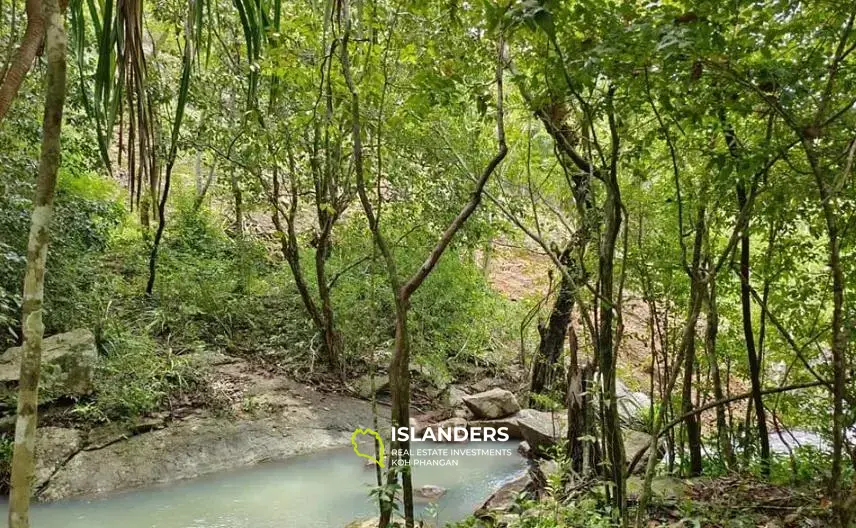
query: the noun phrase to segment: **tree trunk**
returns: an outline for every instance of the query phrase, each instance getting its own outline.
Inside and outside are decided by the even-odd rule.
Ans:
[[[689,476],[699,476],[702,471],[701,440],[701,431],[698,416],[694,414],[689,414],[685,421],[690,459]],[[692,379],[695,368],[696,349],[695,338],[687,344],[685,359],[682,395],[682,414],[691,413],[694,408],[692,397]],[[698,287],[694,285],[693,297],[700,298],[701,293],[697,291]],[[693,304],[701,305],[700,300],[694,300]],[[694,317],[697,321],[697,313]]]
[[[239,237],[243,236],[244,229],[243,212],[243,200],[241,188],[235,171],[232,170],[230,182],[234,201],[235,217],[235,228]]]
[[[341,335],[335,328],[331,294],[326,274],[326,258],[329,253],[329,231],[326,231],[319,237],[315,257],[315,266],[321,307],[319,308],[311,293],[303,273],[296,231],[295,222],[298,205],[297,200],[297,184],[292,175],[290,186],[290,204],[285,221],[285,226],[282,225],[279,207],[280,187],[278,167],[274,165],[273,172],[272,219],[281,243],[281,251],[290,268],[304,306],[317,331],[322,336],[325,360],[330,371],[342,378],[343,373],[340,362],[342,343]]]
[[[625,456],[617,406],[616,387],[616,371],[613,322],[615,317],[615,310],[613,284],[615,247],[622,220],[620,197],[617,182],[613,180],[608,185],[604,214],[606,221],[606,226],[600,250],[599,263],[600,322],[598,333],[598,365],[602,375],[604,408],[602,416],[605,458],[608,479],[611,485],[612,503],[617,515],[623,520],[626,514]]]
[[[546,327],[539,325],[540,342],[537,354],[534,359],[533,364],[529,403],[530,407],[539,407],[532,395],[543,394],[555,388],[552,384],[563,377],[561,359],[563,348],[575,301],[575,286],[569,278],[570,269],[567,273],[563,273],[558,294],[552,310]],[[570,248],[566,248],[559,257],[559,261],[567,270],[571,262]]]
[[[692,262],[690,271],[691,289],[691,310],[687,324],[691,326],[691,339],[687,339],[683,344],[684,370],[682,393],[682,412],[687,416],[686,423],[688,446],[690,453],[690,476],[700,475],[702,471],[701,436],[701,430],[698,416],[691,413],[694,407],[692,397],[693,375],[695,371],[696,351],[695,328],[700,312],[705,289],[701,266],[702,249],[706,233],[706,207],[699,207],[696,220]]]
[[[832,463],[829,488],[834,500],[834,505],[839,526],[849,526],[856,502],[856,496],[844,497],[841,490],[842,460],[845,437],[845,414],[844,403],[848,373],[847,350],[848,332],[844,325],[845,279],[841,259],[840,229],[835,202],[836,190],[828,184],[813,145],[809,139],[802,138],[803,146],[813,171],[820,198],[828,239],[828,261],[832,277],[833,305],[831,325],[831,347],[833,374],[833,385],[832,389],[833,409],[832,437],[833,441]]]
[[[323,326],[322,331],[327,365],[330,371],[344,380],[344,373],[341,361],[342,339],[340,333],[336,330],[330,289],[327,281],[326,268],[326,262],[331,248],[329,228],[325,228],[318,240],[318,246],[316,250],[315,261],[319,298],[321,302],[321,313]],[[332,227],[332,220],[328,225]]]
[[[409,367],[410,353],[410,343],[407,322],[409,300],[405,298],[400,293],[396,296],[395,305],[396,310],[395,331],[395,348],[389,371],[392,405],[391,414],[393,427],[409,427],[410,417],[409,409],[410,403],[410,371]],[[397,482],[400,473],[403,495],[404,511],[407,527],[412,528],[414,524],[414,512],[412,478],[410,463],[410,438],[406,440],[397,439],[391,447],[399,453],[396,457],[391,458],[398,466],[390,468],[387,485]],[[389,523],[392,512],[389,508],[382,512],[379,526],[386,527]]]
[[[584,438],[594,436],[591,399],[592,388],[594,373],[594,364],[590,362],[581,367],[579,361],[579,349],[577,336],[573,326],[569,326],[569,343],[571,356],[567,379],[568,391],[567,397],[568,415],[568,444],[567,449],[571,462],[571,469],[576,475],[585,476],[598,464],[597,450],[592,448],[596,444]]]
[[[357,192],[375,244],[385,261],[390,285],[394,293],[395,311],[395,349],[389,370],[393,426],[409,427],[410,385],[410,371],[409,366],[410,344],[407,326],[407,318],[411,297],[430,274],[457,233],[475,211],[480,203],[487,181],[507,155],[508,150],[505,137],[503,103],[504,44],[501,35],[497,44],[496,85],[497,96],[496,111],[496,128],[498,151],[483,170],[468,201],[445,230],[422,265],[403,285],[400,281],[394,257],[380,228],[379,221],[367,193],[363,161],[361,120],[359,95],[351,70],[349,47],[352,24],[349,0],[342,0],[338,5],[340,18],[344,27],[340,43],[340,60],[344,79],[351,97],[351,135],[353,147],[353,163]],[[389,485],[397,481],[397,470],[401,470],[405,521],[406,528],[413,528],[415,524],[409,449],[411,441],[397,439],[392,448],[400,450],[396,457],[390,457]],[[383,509],[379,526],[383,528],[388,524],[391,514],[391,510]]]
[[[27,263],[23,289],[22,322],[23,344],[14,449],[11,471],[11,483],[8,520],[10,528],[29,528],[29,504],[34,471],[36,430],[38,413],[38,389],[44,329],[43,320],[44,279],[49,237],[49,226],[53,211],[53,200],[60,158],[60,137],[66,90],[66,54],[67,40],[64,17],[58,0],[45,0],[43,13],[46,29],[47,80],[41,156],[27,251]]]
[[[567,396],[568,420],[568,456],[570,457],[572,470],[578,474],[582,472],[584,459],[584,446],[581,439],[585,434],[585,424],[586,396],[583,372],[579,365],[577,336],[573,328],[570,328],[569,335],[570,357],[570,363],[567,376],[568,391]]]
[[[151,297],[156,279],[156,268],[158,252],[165,228],[166,220],[166,205],[170,191],[172,173],[178,152],[179,140],[179,133],[183,119],[189,89],[191,69],[195,55],[194,48],[195,41],[192,36],[194,31],[193,22],[194,2],[199,0],[189,0],[185,21],[184,48],[183,52],[181,74],[177,104],[171,127],[171,140],[164,172],[163,188],[160,192],[160,199],[156,204],[156,214],[158,222],[149,258],[149,276],[145,291],[147,296]],[[157,183],[159,171],[154,167],[150,173],[151,183],[151,193],[153,197],[157,196],[159,187]],[[154,127],[154,134],[156,138],[158,134],[158,127]],[[143,89],[137,96],[141,97],[145,93]]]
[[[651,441],[649,447],[650,453],[655,453],[658,448],[659,440],[668,407],[667,403],[676,384],[680,371],[679,366],[682,358],[694,345],[696,337],[696,325],[702,306],[702,296],[694,294],[698,288],[691,288],[691,296],[687,319],[684,325],[679,349],[671,371],[666,382],[663,386],[663,401],[658,411],[655,415],[651,430]],[[658,459],[656,456],[650,456],[647,462],[642,491],[639,496],[637,509],[636,526],[639,527],[643,526],[652,491],[651,487]]]
[[[712,274],[709,278],[707,323],[705,337],[705,347],[709,362],[715,401],[719,401],[725,398],[723,391],[716,348],[716,342],[718,333],[719,317],[717,302],[716,277]],[[726,468],[733,470],[736,466],[736,459],[733,452],[727,423],[725,406],[720,405],[716,407],[717,436],[720,450]]]
[[[13,102],[25,77],[30,69],[38,52],[45,34],[45,20],[42,10],[42,4],[40,0],[26,0],[27,25],[20,45],[13,61],[0,80],[0,125],[1,125]]]
[[[761,452],[761,471],[764,476],[769,476],[770,470],[770,455],[769,438],[760,380],[761,366],[759,358],[756,351],[751,310],[750,271],[750,240],[748,224],[741,234],[740,241],[740,262],[739,266],[741,286],[740,292],[741,300],[743,330],[749,365],[750,380],[753,394],[753,403],[757,420],[758,433]],[[746,188],[742,181],[738,181],[737,188],[738,204],[742,211],[747,202]]]

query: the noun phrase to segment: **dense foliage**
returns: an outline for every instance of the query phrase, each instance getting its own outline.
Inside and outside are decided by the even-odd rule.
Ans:
[[[658,471],[690,476],[741,473],[763,481],[824,487],[836,524],[847,526],[856,510],[853,355],[856,309],[853,304],[856,134],[853,4],[834,0],[605,2],[546,0],[400,3],[379,0],[291,3],[262,0],[106,3],[70,1],[69,93],[46,283],[46,335],[86,326],[95,331],[102,360],[95,394],[74,404],[75,416],[94,423],[140,416],[184,399],[217,404],[188,358],[210,349],[252,358],[280,372],[342,386],[369,370],[426,365],[439,380],[465,376],[472,364],[526,369],[533,405],[567,407],[571,431],[563,457],[565,477],[537,508],[553,508],[554,515],[529,517],[525,526],[629,524],[633,507],[640,527],[650,513],[651,483]],[[39,139],[41,65],[35,64],[0,126],[0,347],[20,343],[21,294]],[[622,450],[616,406],[616,376],[649,392],[655,404],[643,419],[649,432],[664,439],[668,467],[649,463],[631,502],[624,468],[636,455]],[[502,244],[540,254],[538,274],[550,279],[513,301],[491,287],[491,254]],[[0,3],[3,84],[19,37],[22,1]],[[792,429],[817,435],[817,447],[771,454],[770,438]],[[564,490],[570,481],[603,483],[569,507]],[[409,389],[392,398],[408,409]],[[686,504],[686,519],[699,514]]]

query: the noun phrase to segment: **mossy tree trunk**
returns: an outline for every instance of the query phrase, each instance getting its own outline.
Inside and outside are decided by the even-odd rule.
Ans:
[[[42,143],[37,185],[27,251],[27,263],[23,291],[22,326],[23,344],[14,448],[11,472],[11,484],[8,519],[10,528],[29,528],[29,503],[35,463],[35,448],[38,400],[38,389],[44,329],[43,316],[44,280],[54,193],[60,159],[60,135],[66,91],[66,58],[67,40],[64,17],[58,0],[44,0],[43,11],[46,33],[45,48],[47,59],[46,93]]]

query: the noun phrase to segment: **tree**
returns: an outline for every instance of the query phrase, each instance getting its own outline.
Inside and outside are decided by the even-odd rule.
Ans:
[[[11,474],[11,483],[8,520],[10,528],[29,528],[29,503],[35,465],[35,446],[38,411],[38,391],[44,330],[43,317],[44,282],[54,195],[60,161],[60,139],[66,92],[66,57],[67,41],[64,13],[58,0],[44,0],[45,48],[48,61],[42,143],[36,193],[34,200],[27,253],[27,263],[23,289],[22,322],[23,347],[17,409],[16,431]]]
[[[349,48],[352,24],[349,1],[342,0],[339,16],[343,26],[340,49],[342,72],[351,95],[351,105],[353,160],[358,194],[375,243],[385,262],[394,299],[395,311],[395,345],[389,370],[393,426],[407,426],[410,422],[410,337],[408,331],[408,316],[411,298],[430,274],[457,233],[475,211],[481,201],[483,190],[489,179],[508,152],[505,137],[503,105],[503,66],[504,45],[502,38],[498,38],[495,80],[496,88],[496,129],[497,151],[488,163],[477,180],[470,199],[446,228],[424,262],[415,273],[405,280],[400,278],[388,241],[382,231],[379,219],[369,198],[363,161],[362,130],[359,93],[352,74]],[[413,491],[409,465],[410,457],[410,440],[396,440],[391,448],[398,451],[399,467],[391,467],[388,476],[388,483],[398,481],[398,470],[402,468],[403,496],[406,526],[412,528],[414,524]],[[386,507],[382,512],[379,527],[388,525],[392,511]]]

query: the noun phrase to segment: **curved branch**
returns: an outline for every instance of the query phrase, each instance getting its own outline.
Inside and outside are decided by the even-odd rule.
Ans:
[[[30,69],[37,55],[43,40],[45,31],[41,0],[26,0],[27,25],[20,45],[11,64],[3,77],[0,86],[0,123],[1,125],[16,96],[23,81]]]

